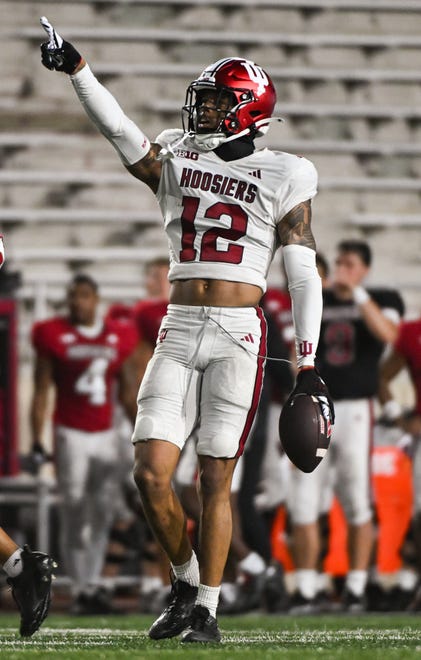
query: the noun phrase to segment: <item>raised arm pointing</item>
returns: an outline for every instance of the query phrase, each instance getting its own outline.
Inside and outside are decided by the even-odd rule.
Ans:
[[[149,140],[137,126],[125,114],[116,100],[108,90],[96,79],[89,66],[73,45],[62,39],[46,17],[41,17],[40,22],[48,36],[48,41],[41,44],[42,62],[46,68],[70,74],[73,86],[87,114],[91,120],[117,151],[124,165],[132,175],[144,182],[155,192],[158,187],[161,171],[161,164],[156,158],[160,149],[159,145],[151,145]]]

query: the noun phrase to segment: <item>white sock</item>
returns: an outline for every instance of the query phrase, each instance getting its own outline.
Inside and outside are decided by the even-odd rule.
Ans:
[[[231,604],[236,600],[238,589],[237,584],[233,583],[223,582],[221,586],[220,592],[224,599],[226,603]]]
[[[18,548],[7,560],[3,565],[3,569],[9,577],[13,578],[17,576],[21,573],[23,569],[23,565],[21,557],[22,549]]]
[[[212,587],[201,584],[199,584],[198,595],[196,599],[196,605],[200,605],[208,609],[211,615],[216,618],[216,612],[218,604],[219,599],[219,595],[221,587]]]
[[[330,592],[332,587],[331,581],[331,577],[329,574],[325,573],[318,573],[317,578],[317,592]]]
[[[418,581],[417,573],[412,570],[408,569],[401,569],[398,573],[398,578],[397,582],[400,587],[404,590],[412,591],[415,587]]]
[[[299,569],[295,571],[296,588],[301,594],[304,598],[311,599],[315,598],[317,592],[318,580],[318,574],[316,570],[312,569]]]
[[[367,582],[368,573],[364,570],[352,570],[347,573],[346,579],[346,584],[345,582],[346,589],[354,595],[358,597],[362,596],[365,590]]]
[[[249,574],[254,576],[263,573],[266,567],[265,563],[261,556],[254,552],[250,552],[245,558],[240,561],[238,565],[241,570]]]
[[[157,576],[143,576],[141,582],[141,587],[140,592],[144,595],[150,594],[161,589],[163,585],[162,579]]]
[[[181,565],[177,566],[172,564],[172,568],[176,577],[176,578],[189,584],[189,585],[197,587],[200,581],[199,566],[198,562],[197,557],[194,550],[190,559],[185,563]]]

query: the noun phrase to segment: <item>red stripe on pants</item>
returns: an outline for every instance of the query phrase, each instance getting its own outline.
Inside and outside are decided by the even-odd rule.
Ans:
[[[241,456],[244,450],[244,447],[253,425],[260,399],[263,384],[264,370],[266,360],[267,340],[267,326],[265,317],[261,308],[257,306],[256,312],[260,320],[261,334],[259,348],[259,352],[257,358],[257,368],[251,406],[248,412],[244,428],[239,441],[239,448],[236,454],[236,457]]]

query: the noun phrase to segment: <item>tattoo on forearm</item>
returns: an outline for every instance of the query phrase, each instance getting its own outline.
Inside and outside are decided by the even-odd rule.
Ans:
[[[152,144],[150,149],[148,153],[144,158],[144,163],[149,166],[150,165],[155,162],[160,150],[160,146],[156,144]]]
[[[311,207],[310,200],[299,204],[290,211],[281,221],[278,226],[278,232],[282,245],[296,244],[305,246],[315,250],[316,246],[315,240],[311,228]]]

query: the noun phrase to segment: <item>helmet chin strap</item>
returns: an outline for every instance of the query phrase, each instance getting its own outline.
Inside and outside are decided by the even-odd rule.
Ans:
[[[195,145],[199,150],[204,152],[211,151],[217,148],[223,144],[227,140],[227,136],[222,133],[213,133],[201,134],[195,133],[191,135],[193,141]]]
[[[230,142],[234,140],[244,136],[250,134],[250,129],[248,128],[239,133],[228,136],[223,133],[214,133],[202,134],[192,133],[191,136],[193,141],[199,150],[204,151],[210,151],[215,149],[221,146],[227,142]]]
[[[205,152],[215,150],[223,144],[250,134],[250,128],[247,128],[240,132],[229,136],[219,132],[203,134],[193,133],[189,133],[196,147],[201,151]],[[283,118],[279,117],[271,117],[256,123],[257,134],[256,137],[259,137],[263,135],[267,132],[270,123],[275,122],[284,122]]]

